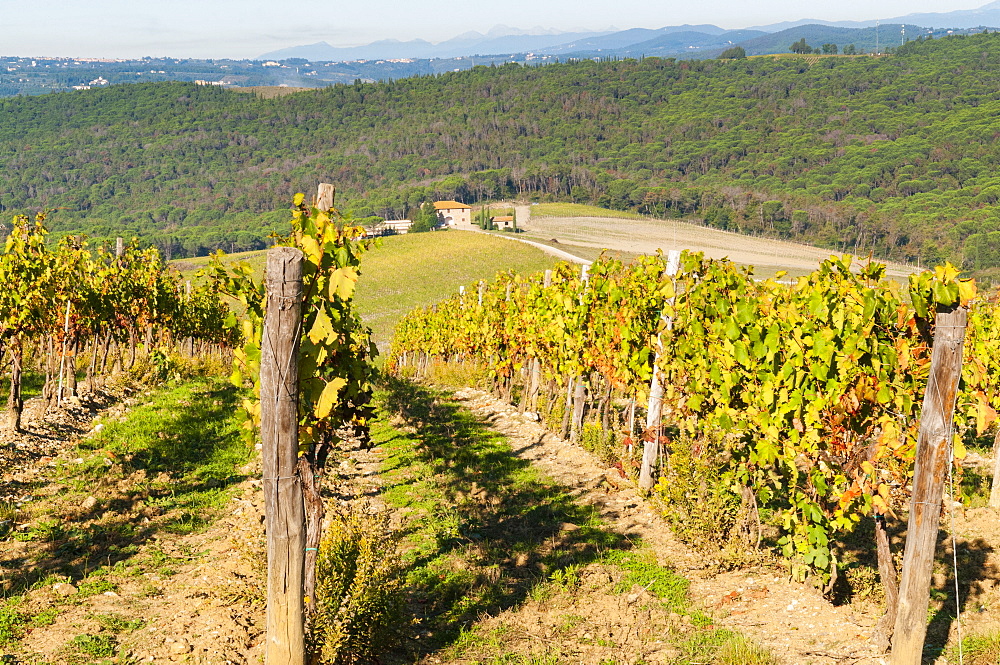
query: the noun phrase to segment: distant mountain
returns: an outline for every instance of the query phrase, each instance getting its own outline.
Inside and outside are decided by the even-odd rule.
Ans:
[[[484,34],[472,31],[437,44],[418,39],[407,41],[383,40],[356,47],[334,47],[325,42],[287,48],[263,54],[259,59],[280,60],[300,58],[313,62],[347,62],[359,60],[418,59],[446,59],[473,56],[487,56],[530,53],[573,58],[658,56],[663,57],[712,57],[731,45],[741,45],[751,54],[784,53],[790,43],[804,37],[812,45],[835,43],[841,46],[852,43],[862,50],[874,50],[876,43],[875,23],[879,23],[878,46],[891,46],[899,43],[903,26],[911,38],[924,33],[931,27],[941,30],[1000,26],[1000,0],[996,0],[977,9],[937,13],[916,13],[901,17],[876,20],[835,22],[806,19],[728,31],[711,24],[566,33],[538,27],[527,30],[499,25]],[[797,36],[787,43],[790,30]],[[843,31],[860,30],[856,35]]]
[[[1000,26],[1000,1],[994,1],[977,9],[967,10],[959,10],[941,13],[915,13],[900,17],[896,17],[887,21],[914,24],[925,27],[946,28],[961,28],[994,27]]]
[[[675,35],[698,34],[710,37],[722,34],[726,31],[714,25],[682,26],[670,26],[657,29],[634,28],[613,33],[574,41],[569,41],[545,51],[549,54],[556,55],[565,54],[575,54],[587,52],[599,52],[609,50],[616,50],[664,38],[671,40]]]
[[[264,60],[284,60],[292,58],[300,58],[315,62],[331,62],[373,59],[408,58],[429,58],[434,48],[433,44],[421,39],[403,42],[398,40],[382,40],[358,47],[334,47],[325,42],[287,48],[263,54],[257,59]]]
[[[266,60],[284,60],[290,58],[302,58],[314,62],[344,62],[358,60],[411,58],[449,58],[461,56],[521,53],[545,50],[570,42],[600,37],[608,33],[602,32],[559,33],[552,32],[540,34],[540,29],[524,31],[498,26],[485,35],[475,32],[469,32],[436,45],[421,39],[407,41],[383,40],[356,47],[334,47],[325,42],[282,49],[263,54],[257,59]]]
[[[711,34],[694,31],[685,31],[673,32],[615,50],[612,54],[605,53],[599,55],[612,55],[620,57],[631,57],[654,56],[660,57],[699,54],[708,49],[724,49],[757,37],[766,36],[764,31],[738,30]],[[574,57],[591,57],[599,54],[593,53],[576,53]]]
[[[814,19],[795,20],[748,28],[773,33],[805,25],[821,25],[833,27],[854,28],[874,27],[877,22],[884,24],[907,24],[930,28],[954,28],[963,29],[981,27],[1000,27],[1000,0],[975,9],[936,13],[913,13],[902,16],[856,21],[845,21],[833,22]]]
[[[911,38],[927,31],[919,26],[887,23],[878,27],[854,28],[845,28],[819,24],[803,25],[770,34],[766,34],[740,43],[748,55],[757,55],[789,52],[791,44],[801,39],[805,39],[808,45],[817,48],[827,43],[837,44],[840,53],[847,44],[854,44],[859,52],[875,51],[876,45],[883,51],[890,47],[899,46],[903,38],[902,31],[904,27]]]

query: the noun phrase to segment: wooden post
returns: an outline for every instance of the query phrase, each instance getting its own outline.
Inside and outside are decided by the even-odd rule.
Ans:
[[[326,183],[319,183],[318,188],[315,208],[325,212],[333,208],[335,197],[335,189],[334,185]]]
[[[993,448],[994,459],[993,466],[993,476],[991,488],[991,492],[988,507],[995,509],[1000,509],[1000,427],[996,433]]]
[[[115,254],[116,258],[121,258],[123,254],[124,250],[123,242],[123,238],[117,236],[116,241],[116,247]]]
[[[549,270],[545,270],[544,275],[543,282],[543,286],[547,288],[551,286],[552,282],[552,269],[547,269]]]
[[[296,472],[298,453],[298,354],[301,322],[301,301],[303,254],[296,248],[280,247],[268,251],[265,277],[267,302],[261,348],[261,425],[263,480],[268,560],[268,584],[266,650],[266,665],[305,665],[303,586],[304,574],[305,525],[302,487]]]
[[[659,453],[659,444],[663,395],[664,391],[660,374],[659,363],[662,347],[660,337],[657,336],[656,346],[647,411],[643,453],[638,484],[642,490],[650,490],[654,485],[653,472]],[[664,275],[673,279],[679,269],[680,252],[676,250],[669,250]],[[662,316],[668,330],[672,329],[672,317]],[[667,304],[672,305],[675,299],[669,298]]]
[[[898,607],[892,642],[891,665],[920,665],[925,640],[931,576],[940,519],[942,494],[950,463],[953,411],[961,373],[962,349],[967,321],[967,309],[958,308],[950,311],[938,313],[935,327],[930,374],[923,401],[918,439]]]
[[[586,387],[582,376],[576,378],[574,387],[572,405],[573,405],[570,432],[570,441],[575,442],[579,442],[582,431],[584,411],[586,396]]]
[[[59,374],[56,400],[56,404],[61,406],[63,389],[63,383],[65,371],[68,333],[69,332],[70,316],[71,301],[68,299],[66,304],[62,346],[60,356]],[[75,367],[71,370],[75,372]]]
[[[485,287],[485,281],[480,280],[478,284],[478,306],[481,308],[483,304],[483,299]]]

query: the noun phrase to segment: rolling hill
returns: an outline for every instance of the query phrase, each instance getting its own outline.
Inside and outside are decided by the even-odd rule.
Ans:
[[[984,275],[1000,267],[1000,149],[994,117],[1000,112],[1000,34],[911,41],[893,57],[765,57],[725,62],[658,59],[571,62],[535,67],[509,65],[380,83],[356,83],[266,100],[218,88],[172,83],[117,86],[83,92],[0,100],[0,166],[5,174],[0,206],[5,214],[51,207],[58,234],[85,232],[100,238],[135,233],[174,256],[202,254],[216,247],[232,250],[259,248],[270,230],[283,228],[285,213],[280,210],[296,191],[311,191],[319,180],[338,183],[342,204],[360,216],[404,217],[427,199],[460,199],[469,203],[506,198],[587,202],[659,217],[693,217],[719,229],[784,238],[904,262],[930,263],[948,258]]]

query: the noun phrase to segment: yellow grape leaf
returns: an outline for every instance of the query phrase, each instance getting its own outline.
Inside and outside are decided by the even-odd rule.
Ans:
[[[967,279],[963,280],[959,280],[958,283],[959,296],[962,304],[966,304],[976,296],[977,292],[976,284],[974,279]]]
[[[343,300],[347,300],[351,298],[358,279],[358,274],[352,267],[344,267],[336,270],[330,275],[329,294],[331,300],[336,294]]]
[[[878,495],[874,495],[872,498],[872,504],[876,511],[882,514],[885,514],[889,512],[888,505],[882,497]]]
[[[946,283],[953,281],[960,271],[954,266],[950,262],[946,262],[944,266],[935,266],[935,275],[942,281]]]
[[[877,492],[879,496],[880,496],[887,502],[891,499],[891,487],[884,483],[878,484]]]
[[[347,381],[341,378],[337,378],[328,382],[324,388],[315,407],[314,412],[318,419],[326,418],[330,413],[336,401],[339,391],[346,385]]]
[[[953,439],[953,457],[956,459],[961,460],[965,458],[967,453],[964,443],[959,435],[956,433]]]
[[[314,223],[318,231],[322,234],[324,231],[325,227],[330,221],[329,215],[323,212],[320,212],[313,217]]]
[[[296,193],[293,198],[293,205],[297,207],[301,205],[304,199],[304,193]]]
[[[997,413],[988,403],[984,394],[981,391],[978,395],[978,403],[976,411],[976,416],[977,434],[981,436],[987,429],[997,418]]]
[[[875,468],[869,461],[864,461],[860,464],[861,468],[866,474],[871,475],[875,473]]]
[[[312,343],[318,344],[329,336],[333,331],[332,323],[323,306],[321,306],[317,315],[314,323],[307,336]]]
[[[315,265],[319,265],[322,255],[322,250],[315,238],[309,235],[303,235],[300,240],[301,247],[309,261]]]

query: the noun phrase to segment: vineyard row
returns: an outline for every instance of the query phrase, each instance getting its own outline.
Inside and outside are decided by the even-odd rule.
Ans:
[[[891,515],[906,502],[919,423],[920,399],[928,380],[935,314],[967,304],[971,306],[955,429],[955,458],[963,458],[963,441],[986,434],[997,414],[1000,352],[1000,316],[994,299],[977,298],[975,285],[949,265],[911,277],[907,286],[885,280],[882,264],[852,265],[851,257],[831,258],[792,284],[754,278],[751,269],[685,252],[670,270],[664,257],[644,257],[630,265],[602,258],[582,274],[566,263],[547,276],[502,274],[492,283],[407,315],[398,325],[388,366],[395,371],[424,373],[441,364],[470,363],[486,368],[499,395],[540,416],[552,428],[626,466],[638,466],[638,439],[660,445],[657,492],[679,509],[690,505],[680,530],[704,530],[721,538],[738,531],[754,545],[761,540],[760,515],[781,532],[771,543],[789,559],[797,577],[817,572],[829,579],[837,573],[836,539],[853,530],[864,515]],[[635,423],[649,404],[645,428]]]

